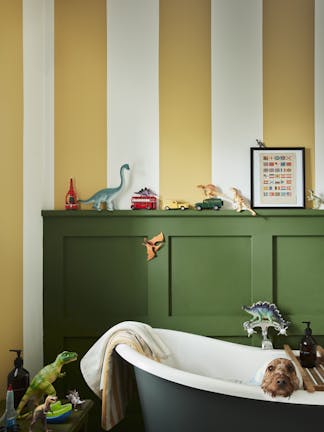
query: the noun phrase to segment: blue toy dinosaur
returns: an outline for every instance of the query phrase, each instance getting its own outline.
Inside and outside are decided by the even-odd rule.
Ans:
[[[124,185],[124,170],[128,170],[130,169],[128,164],[123,164],[120,169],[120,175],[121,181],[119,186],[114,188],[105,188],[100,190],[86,200],[79,200],[79,202],[86,204],[93,203],[93,208],[98,211],[102,211],[101,203],[106,203],[106,208],[110,211],[114,210],[113,200],[119,192],[120,192]]]
[[[286,331],[290,322],[284,320],[277,307],[275,304],[264,301],[264,302],[259,301],[255,303],[250,306],[242,306],[242,309],[252,315],[251,319],[243,324],[244,327],[248,332],[249,337],[253,332],[253,327],[262,322],[267,322],[277,330],[278,330],[280,334],[286,335]]]

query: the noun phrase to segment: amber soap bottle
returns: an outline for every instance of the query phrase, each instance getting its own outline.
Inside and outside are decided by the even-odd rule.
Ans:
[[[307,368],[311,368],[315,366],[316,361],[316,357],[317,345],[315,340],[312,335],[312,330],[310,326],[311,323],[308,321],[303,322],[308,326],[305,329],[305,333],[300,343],[300,362],[303,367]]]

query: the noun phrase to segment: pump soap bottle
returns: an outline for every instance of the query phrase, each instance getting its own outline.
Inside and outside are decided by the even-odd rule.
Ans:
[[[14,393],[14,406],[16,409],[19,403],[26,391],[29,385],[29,372],[23,368],[23,360],[21,356],[21,350],[13,350],[12,348],[11,352],[16,352],[17,356],[14,362],[14,368],[9,372],[7,382],[8,386],[11,385]]]
[[[300,343],[300,360],[302,367],[309,368],[311,368],[315,366],[316,358],[317,354],[316,353],[317,348],[317,344],[312,335],[312,330],[310,327],[310,321],[306,321],[302,323],[308,324],[305,330],[305,333]]]

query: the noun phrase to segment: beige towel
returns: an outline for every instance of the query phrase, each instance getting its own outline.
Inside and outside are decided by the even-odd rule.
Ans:
[[[124,418],[128,400],[131,395],[132,382],[131,377],[132,377],[131,370],[128,364],[121,359],[114,350],[117,345],[122,343],[130,346],[138,352],[158,361],[168,356],[169,352],[167,348],[151,327],[146,324],[136,322],[126,321],[115,326],[108,330],[90,349],[81,360],[80,365],[82,373],[88,385],[98,396],[102,398],[102,426],[105,430],[109,430]]]

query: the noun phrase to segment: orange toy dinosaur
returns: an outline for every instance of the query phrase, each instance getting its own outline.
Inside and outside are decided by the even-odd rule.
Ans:
[[[203,190],[204,194],[207,198],[211,198],[216,196],[218,197],[222,195],[219,189],[219,188],[212,184],[208,184],[204,185],[200,184],[202,185],[197,185],[197,188],[199,188]]]
[[[161,233],[155,236],[148,240],[145,236],[143,245],[146,246],[147,252],[147,261],[149,261],[157,256],[157,251],[161,248],[164,241],[164,236],[162,232]]]
[[[243,210],[247,210],[254,216],[256,216],[256,212],[254,211],[236,188],[232,187],[231,190],[232,191],[234,195],[233,198],[234,208],[235,208],[237,212],[241,212]]]

